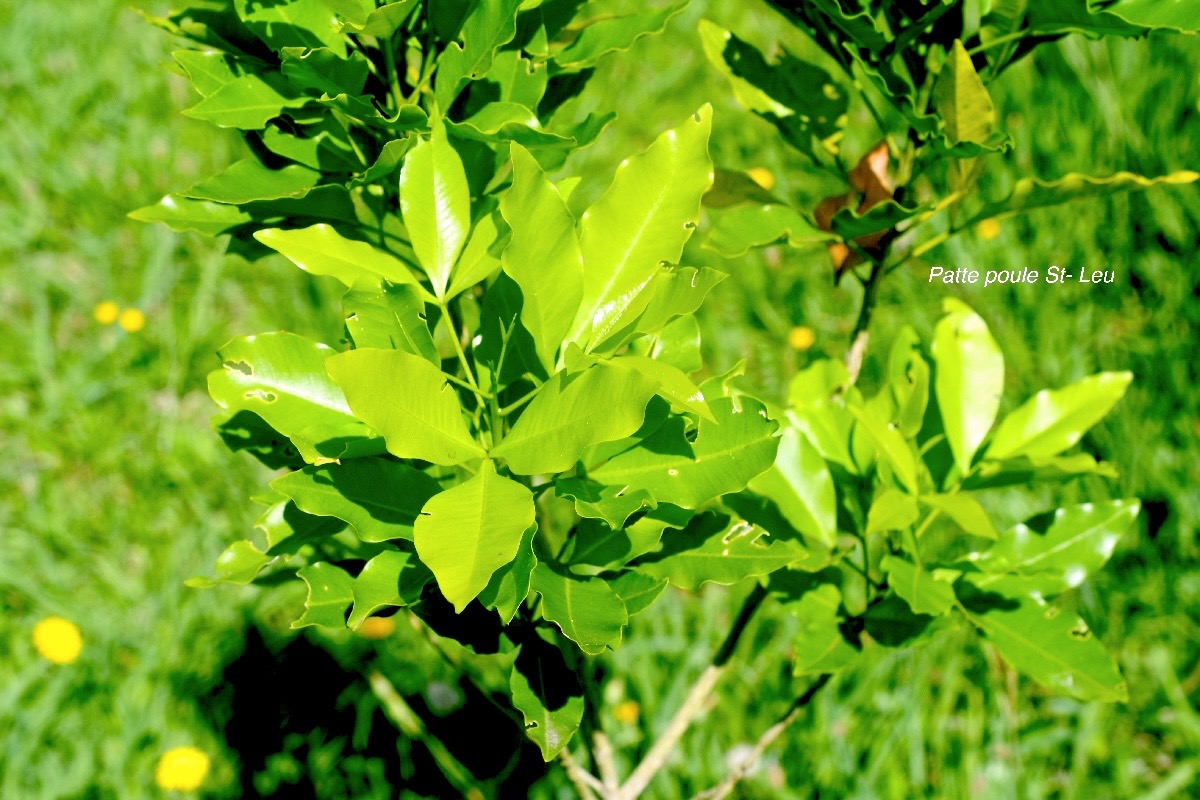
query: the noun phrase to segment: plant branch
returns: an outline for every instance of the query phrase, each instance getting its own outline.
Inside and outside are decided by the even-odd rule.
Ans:
[[[794,701],[788,712],[771,727],[765,731],[755,744],[750,753],[734,767],[718,785],[695,796],[692,800],[723,800],[731,794],[737,784],[753,767],[772,744],[798,719],[805,708],[822,688],[828,683],[831,677],[830,673],[822,673],[805,692]]]
[[[615,761],[614,751],[611,743],[606,734],[601,730],[596,730],[593,736],[593,753],[603,786],[603,793],[605,797],[615,797],[620,788],[620,782]]]
[[[589,772],[581,767],[571,754],[568,749],[564,748],[559,753],[559,759],[568,777],[583,800],[596,800],[597,796],[594,790],[601,792],[603,797],[604,787],[602,783]]]
[[[877,297],[880,282],[884,272],[881,259],[873,262],[870,276],[863,282],[864,292],[861,308],[854,328],[851,334],[851,345],[845,357],[845,362],[849,375],[849,385],[854,385],[859,377],[869,341],[869,325]]]
[[[726,670],[728,663],[754,615],[767,596],[767,590],[757,583],[746,599],[728,634],[708,666],[690,690],[683,703],[643,759],[630,775],[615,796],[616,800],[633,800],[641,795],[654,777],[665,765],[679,741],[695,719],[699,716],[710,699],[713,690]]]

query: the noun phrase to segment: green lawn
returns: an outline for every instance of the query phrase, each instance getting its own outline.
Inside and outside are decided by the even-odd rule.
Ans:
[[[130,222],[124,214],[229,163],[241,145],[178,112],[192,101],[183,82],[162,70],[172,44],[121,4],[0,2],[0,478],[0,798],[155,798],[154,767],[165,749],[190,743],[210,753],[212,796],[239,796],[249,772],[254,793],[294,798],[311,775],[310,797],[391,797],[387,783],[407,776],[379,753],[412,747],[418,767],[433,769],[422,748],[385,721],[362,677],[375,666],[434,718],[449,719],[460,684],[454,671],[407,625],[385,644],[342,635],[288,645],[297,599],[291,590],[186,589],[182,580],[207,571],[222,547],[251,530],[265,469],[226,451],[207,423],[214,409],[203,387],[219,346],[234,335],[284,328],[336,343],[335,291],[276,259],[254,264],[223,256],[221,243]],[[969,288],[960,294],[983,313],[1007,356],[1011,398],[1104,369],[1132,369],[1137,382],[1113,415],[1083,445],[1121,467],[1118,486],[1088,485],[1089,492],[1143,497],[1144,517],[1101,577],[1077,592],[1078,608],[1119,655],[1132,695],[1128,706],[1107,706],[1048,696],[952,625],[923,650],[874,651],[860,669],[837,680],[741,790],[744,797],[828,797],[1163,798],[1186,796],[1200,769],[1200,568],[1200,396],[1195,351],[1200,335],[1200,191],[1192,187],[1109,198],[1003,221],[996,239],[969,233],[897,274],[884,288],[872,335],[880,353],[902,323],[928,334],[947,290],[925,283],[929,265],[1116,269],[1112,286]],[[1017,147],[987,178],[996,186],[1018,174],[1160,172],[1200,166],[1200,45],[1195,38],[1154,37],[1148,41],[1096,44],[1075,37],[1043,49],[1005,76],[995,99]],[[706,68],[694,29],[704,15],[763,45],[776,37],[774,17],[756,3],[696,0],[663,34],[605,62],[579,108],[616,108],[619,120],[568,166],[586,174],[580,197],[599,192],[616,159],[711,98],[717,111],[713,153],[721,166],[769,168],[785,196],[815,201],[839,187],[808,172],[768,125],[738,110],[725,84]],[[730,272],[702,314],[715,370],[748,359],[746,384],[778,399],[789,376],[813,357],[843,354],[857,305],[855,288],[833,286],[825,253],[773,250],[728,262],[694,246],[689,261]],[[743,589],[664,597],[611,659],[610,700],[634,700],[610,726],[618,745],[634,745],[665,720],[715,647]],[[787,705],[797,687],[781,666],[795,621],[769,610],[757,622],[704,724],[688,735],[673,770],[654,785],[654,797],[687,797],[722,775],[730,748],[753,740]],[[72,619],[83,631],[84,649],[75,664],[54,667],[32,648],[32,626],[50,614]],[[265,759],[225,744],[246,742],[250,722],[272,729],[287,716],[293,736]],[[102,300],[144,311],[147,325],[133,334],[93,319]],[[277,704],[249,705],[228,678],[281,687]],[[1046,507],[1053,498],[1011,493],[991,499],[1012,514]],[[784,341],[794,324],[816,330],[814,349],[796,353]],[[865,116],[846,147],[872,144]],[[551,777],[537,791],[549,798],[560,780]],[[863,377],[868,389],[879,365],[872,359]]]

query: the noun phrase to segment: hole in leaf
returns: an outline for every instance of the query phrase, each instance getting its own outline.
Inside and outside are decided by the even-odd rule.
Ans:
[[[277,401],[277,396],[273,393],[263,390],[256,390],[247,391],[244,395],[246,399],[256,399],[267,403],[271,403]]]
[[[226,361],[223,366],[227,369],[239,372],[245,375],[250,376],[254,374],[253,367],[248,363],[244,361]]]

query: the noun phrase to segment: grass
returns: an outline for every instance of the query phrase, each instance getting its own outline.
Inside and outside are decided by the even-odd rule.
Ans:
[[[342,797],[389,797],[389,784],[405,781],[396,750],[432,771],[416,745],[385,722],[362,677],[375,664],[431,719],[456,719],[444,699],[467,695],[456,675],[410,630],[379,646],[347,636],[298,641],[285,631],[297,598],[280,591],[184,589],[181,579],[206,571],[224,544],[251,529],[255,510],[244,500],[265,482],[263,470],[226,452],[206,424],[212,408],[203,387],[217,347],[235,335],[281,327],[334,342],[333,291],[275,260],[252,265],[224,257],[219,243],[128,222],[123,214],[232,161],[238,144],[177,112],[190,101],[183,83],[160,70],[171,44],[118,3],[21,4],[0,0],[0,337],[0,698],[0,797],[155,797],[154,764],[168,747],[193,743],[214,756],[211,794]],[[940,631],[926,650],[873,651],[858,670],[834,683],[743,787],[743,797],[838,797],[1153,798],[1185,795],[1200,768],[1198,527],[1200,520],[1197,372],[1200,193],[1189,189],[1120,196],[1004,221],[994,241],[971,232],[900,273],[883,290],[873,336],[882,344],[905,322],[928,335],[944,291],[924,283],[928,264],[1116,268],[1116,286],[1049,293],[1047,286],[963,291],[987,319],[1006,353],[1011,398],[1101,369],[1132,369],[1138,379],[1130,395],[1084,447],[1118,463],[1123,478],[1111,491],[1147,499],[1140,535],[1125,542],[1107,571],[1077,594],[1078,607],[1119,654],[1132,694],[1128,706],[1104,706],[1051,697],[1014,675],[959,627]],[[995,93],[1017,148],[992,177],[1131,170],[1151,174],[1200,165],[1200,85],[1197,41],[1154,36],[1149,42],[1092,43],[1071,38],[1014,68]],[[787,152],[770,127],[739,112],[723,83],[704,67],[694,27],[702,13],[764,45],[778,30],[771,14],[754,4],[695,3],[665,33],[605,62],[579,110],[612,106],[622,117],[570,166],[588,175],[581,192],[599,192],[614,162],[711,98],[717,109],[713,151],[722,166],[767,166],[786,196],[814,200],[836,189]],[[703,314],[715,368],[748,358],[748,382],[777,398],[789,375],[813,357],[842,355],[857,304],[853,288],[832,286],[822,252],[774,251],[727,263],[696,247],[690,257],[732,273]],[[720,638],[740,591],[661,599],[611,661],[610,705],[631,699],[639,711],[606,721],[619,745],[636,748],[669,714]],[[672,770],[652,787],[655,797],[688,796],[719,778],[732,748],[755,738],[802,688],[781,668],[796,621],[773,608],[756,623],[704,724],[687,737]],[[36,656],[29,637],[34,623],[53,613],[79,624],[86,642],[78,663],[57,668]],[[253,719],[304,718],[301,696],[326,686],[310,704],[337,709],[339,729],[321,715],[251,756]],[[104,299],[145,311],[148,325],[136,334],[95,322],[91,310]],[[813,351],[793,352],[781,340],[798,323],[818,332]],[[249,706],[237,686],[279,683],[278,697]],[[860,113],[848,147],[867,147],[873,134]],[[534,790],[553,797],[557,777]]]

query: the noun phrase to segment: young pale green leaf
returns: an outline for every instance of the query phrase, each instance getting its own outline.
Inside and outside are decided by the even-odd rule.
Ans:
[[[768,418],[764,406],[752,398],[742,397],[739,407],[732,398],[719,398],[708,403],[717,423],[701,419],[695,441],[689,441],[683,418],[672,417],[642,442],[589,471],[590,477],[604,484],[626,486],[631,490],[645,490],[658,501],[692,509],[718,496],[743,489],[749,481],[774,464],[778,443],[775,433],[779,424]]]
[[[780,437],[778,451],[773,466],[751,480],[748,486],[751,490],[772,500],[791,526],[801,533],[832,548],[837,542],[836,495],[832,477],[824,460],[806,436],[791,426],[785,426]]]
[[[725,277],[724,273],[706,268],[675,267],[661,269],[641,285],[606,306],[603,322],[594,329],[590,349],[594,353],[606,355],[619,351],[624,345],[642,334],[661,334],[663,328],[678,317],[691,314],[698,309],[707,293]]]
[[[536,114],[523,104],[506,102],[491,102],[470,117],[460,122],[447,122],[449,129],[460,138],[497,145],[510,142],[528,148],[554,146],[566,148],[576,144],[572,137],[544,130]]]
[[[740,257],[755,248],[780,243],[799,248],[839,240],[838,236],[820,229],[809,219],[790,206],[769,204],[740,206],[711,215],[714,222],[704,246],[728,258]]]
[[[687,0],[682,0],[662,8],[653,8],[618,17],[603,16],[582,29],[569,45],[554,55],[554,60],[560,68],[579,70],[594,66],[606,53],[627,49],[640,38],[646,35],[661,32],[669,20],[684,9],[687,5]]]
[[[357,349],[371,348],[394,349],[422,357],[435,366],[440,364],[438,352],[425,317],[424,291],[415,286],[403,284],[372,285],[369,281],[366,289],[359,285],[342,297],[346,328]]]
[[[509,42],[516,33],[516,12],[523,0],[480,0],[464,22],[459,41],[451,42],[441,54],[437,64],[434,92],[438,105],[444,109],[449,109],[468,82],[484,76],[490,68],[497,48]]]
[[[346,456],[367,455],[382,452],[379,436],[355,417],[342,391],[325,373],[326,362],[335,352],[329,347],[286,332],[279,332],[239,338],[228,343],[218,352],[224,368],[210,372],[208,380],[209,393],[220,406],[231,411],[248,411],[260,417],[275,430],[290,439],[306,462],[314,463]]]
[[[936,326],[932,350],[936,364],[935,391],[947,439],[961,475],[969,473],[973,457],[991,428],[1000,404],[1004,383],[1004,358],[985,322],[971,309],[960,301],[949,297],[945,302],[946,315]]]
[[[622,630],[628,622],[628,615],[623,602],[604,579],[579,577],[553,567],[548,563],[539,563],[533,572],[532,589],[542,597],[542,612],[546,619],[557,625],[565,636],[573,641],[587,654],[597,655],[609,648],[615,649],[622,641]]]
[[[429,140],[422,140],[406,155],[400,177],[400,201],[402,217],[410,235],[414,252],[432,283],[435,294],[440,298],[445,295],[453,267],[466,241],[470,226],[470,191],[462,160],[449,141],[442,121],[435,119],[430,122],[432,134]]]
[[[847,401],[861,401],[859,391],[849,384],[849,374],[841,360],[822,359],[796,374],[789,388],[788,401],[793,410],[791,415],[794,425],[810,439],[825,460],[836,463],[856,474],[857,470],[849,448],[855,418],[847,408]]]
[[[522,413],[518,421],[492,452],[493,457],[504,458],[514,473],[524,474],[564,472],[572,468],[587,448],[598,443],[618,440],[633,434],[642,424],[647,404],[656,391],[656,384],[637,371],[610,364],[599,364],[575,375],[560,371],[549,380]]]
[[[379,542],[397,539],[412,539],[414,522],[425,502],[441,490],[436,480],[410,466],[377,458],[348,459],[342,463],[311,466],[276,479],[271,485],[274,490],[291,499],[301,510],[314,515],[335,517],[350,523],[365,542]]]
[[[887,576],[888,586],[908,604],[914,613],[938,616],[952,609],[955,604],[955,595],[952,583],[961,573],[951,570],[935,569],[932,573],[921,566],[891,555],[882,560],[880,566]]]
[[[800,620],[800,627],[794,643],[795,660],[792,673],[797,676],[837,672],[853,663],[860,652],[846,640],[842,633],[839,614],[841,602],[841,593],[837,586],[831,583],[820,583],[802,595],[798,600],[787,603],[785,607]]]
[[[583,262],[575,229],[575,221],[555,186],[549,181],[532,155],[517,143],[509,147],[513,166],[512,187],[500,198],[500,210],[512,231],[512,237],[502,256],[503,269],[520,286],[523,298],[521,317],[523,324],[532,336],[540,359],[548,372],[554,372],[557,351],[578,310],[583,291]]]
[[[922,429],[929,399],[930,385],[930,368],[920,352],[920,341],[912,327],[905,326],[893,342],[888,368],[891,393],[896,409],[894,418],[902,434],[908,439],[915,439]]]
[[[886,462],[901,485],[911,494],[916,495],[919,491],[918,463],[916,454],[895,423],[882,421],[866,407],[849,406],[849,410],[858,422],[861,430],[865,431],[874,443],[880,460]]]
[[[686,373],[671,364],[643,356],[631,355],[624,355],[615,358],[608,362],[613,365],[630,368],[640,373],[649,380],[657,384],[656,393],[676,407],[698,415],[710,421],[716,421],[709,409],[703,393]]]
[[[387,444],[387,450],[398,457],[420,459],[447,466],[462,464],[485,456],[484,448],[471,436],[458,395],[441,370],[423,358],[396,350],[362,349],[336,355],[325,363],[332,380],[345,392],[346,400],[356,416],[381,433]]]
[[[491,253],[491,249],[500,237],[494,215],[489,214],[477,221],[454,269],[450,285],[447,291],[446,300],[450,299],[467,289],[485,280],[501,268],[500,260]]]
[[[1044,594],[1053,595],[1076,587],[1106,564],[1120,539],[1129,531],[1140,510],[1138,500],[1117,500],[1097,504],[1089,503],[1060,509],[1019,523],[1001,536],[997,542],[973,562],[990,576],[978,576],[976,584],[982,588],[1007,573],[1017,573],[1031,580],[1031,584]]]
[[[270,556],[286,556],[295,554],[312,541],[337,534],[345,529],[347,523],[338,518],[313,515],[300,510],[293,501],[285,498],[272,504],[255,523],[255,528],[263,533],[267,544],[266,554]]]
[[[998,535],[989,515],[976,499],[966,494],[941,494],[929,495],[921,495],[920,502],[948,517],[967,534],[989,539],[996,539]]]
[[[1046,181],[1036,178],[1022,178],[1015,183],[1010,194],[1003,199],[986,203],[972,218],[959,224],[964,230],[983,220],[1094,197],[1106,197],[1121,191],[1143,190],[1158,186],[1174,186],[1191,184],[1200,179],[1200,172],[1183,170],[1161,176],[1149,178],[1127,172],[1119,172],[1109,177],[1098,177],[1072,173],[1055,180]]]
[[[516,555],[512,562],[499,568],[491,577],[487,585],[478,596],[479,602],[487,608],[496,611],[503,623],[507,625],[511,622],[530,591],[532,573],[538,562],[533,549],[533,541],[537,528],[535,524],[525,531]]]
[[[184,112],[187,116],[209,122],[220,127],[248,130],[260,130],[267,126],[268,121],[278,116],[286,109],[300,108],[308,103],[309,99],[298,95],[290,88],[278,85],[257,74],[244,74],[227,83]]]
[[[354,600],[354,578],[337,566],[326,562],[319,562],[300,569],[297,574],[308,585],[308,594],[303,615],[292,623],[291,628],[296,629],[311,626],[342,628],[346,627],[346,612]]]
[[[971,58],[961,41],[955,40],[933,90],[933,101],[944,122],[946,136],[950,143],[969,142],[980,144],[986,143],[995,131],[996,111],[988,91],[975,69]]]
[[[869,535],[908,528],[919,519],[920,514],[916,498],[909,494],[895,489],[887,489],[875,497],[868,511],[866,533]]]
[[[708,512],[694,518],[685,529],[667,531],[663,536],[661,549],[641,559],[635,566],[638,571],[656,578],[665,579],[681,589],[696,591],[706,583],[733,585],[747,578],[766,575],[795,563],[807,561],[811,556],[799,540],[775,537],[762,528],[749,522],[715,512]]]
[[[580,726],[585,704],[582,687],[576,674],[567,664],[561,651],[535,634],[530,634],[524,638],[510,674],[510,689],[514,705],[524,718],[526,735],[539,746],[545,761],[550,761],[567,745]]]
[[[428,298],[429,294],[418,282],[413,273],[405,263],[391,254],[365,242],[344,238],[333,226],[320,223],[303,229],[290,229],[268,228],[256,231],[253,238],[285,256],[301,269],[311,274],[331,276],[350,287],[382,278],[394,283],[411,285],[422,295]]]
[[[1083,434],[1103,418],[1124,394],[1132,379],[1130,372],[1098,373],[1059,390],[1043,390],[1004,418],[1000,423],[985,453],[987,459],[1002,459],[1024,456],[1036,460],[1054,456],[1077,443]]]
[[[583,300],[567,339],[584,346],[594,328],[603,328],[613,302],[642,286],[658,271],[660,263],[676,263],[698,220],[701,198],[712,183],[713,173],[707,150],[711,121],[711,107],[706,105],[684,124],[659,136],[647,151],[622,163],[610,187],[581,217],[580,244],[585,267]]]
[[[487,587],[494,573],[516,559],[525,533],[534,523],[535,508],[532,493],[521,484],[497,474],[491,460],[484,460],[478,472],[468,480],[431,498],[425,505],[416,521],[414,540],[419,558],[431,569],[443,594],[458,614]]]
[[[353,608],[347,622],[348,627],[356,630],[367,617],[382,608],[412,605],[419,600],[422,590],[431,577],[429,570],[411,552],[399,550],[386,550],[370,559],[354,580],[352,591],[353,597]]]
[[[1109,702],[1128,702],[1127,687],[1111,657],[1079,616],[1030,593],[1021,579],[1009,578],[988,583],[982,591],[973,585],[973,576],[968,576],[956,586],[960,601],[968,617],[988,638],[1013,667],[1050,689],[1067,693],[1082,699]]]
[[[234,163],[217,175],[208,178],[180,193],[183,197],[232,204],[240,204],[258,200],[271,200],[289,197],[303,197],[317,184],[322,175],[317,171],[298,165],[289,165],[279,169],[268,168],[255,159],[244,159]]]
[[[390,37],[403,27],[404,22],[416,7],[420,4],[420,0],[398,0],[394,2],[389,2],[371,11],[360,19],[349,19],[340,27],[343,32],[361,33],[381,39]]]
[[[256,548],[248,539],[234,543],[226,548],[216,560],[215,572],[212,578],[199,576],[184,581],[186,585],[193,588],[211,588],[220,584],[246,585],[252,582],[274,559]]]
[[[657,504],[647,491],[628,491],[623,486],[606,486],[581,477],[557,478],[555,483],[557,496],[573,499],[577,514],[584,518],[604,520],[612,529],[621,529],[632,514],[646,507],[653,508]]]
[[[982,460],[971,477],[963,482],[963,489],[974,490],[1055,481],[1063,481],[1084,476],[1093,476],[1111,479],[1118,477],[1116,469],[1109,462],[1098,462],[1091,454],[1080,453],[1075,455],[1056,457],[1034,461],[1026,457],[1020,457],[999,461]]]
[[[177,195],[166,195],[158,203],[137,209],[127,215],[132,219],[144,222],[158,222],[177,232],[196,232],[206,236],[218,236],[253,221],[251,215],[237,206],[217,202],[193,200]]]

